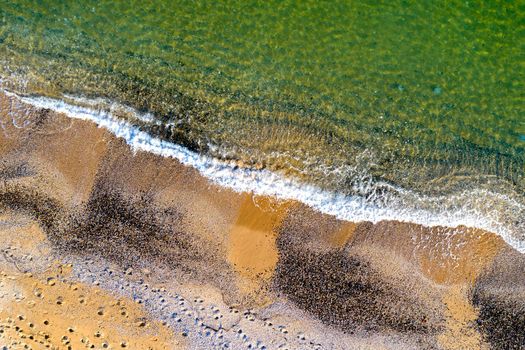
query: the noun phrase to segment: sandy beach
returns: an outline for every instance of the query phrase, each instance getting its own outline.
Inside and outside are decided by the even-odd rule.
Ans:
[[[192,168],[181,165],[177,160],[131,149],[123,140],[90,122],[70,119],[65,115],[23,104],[12,96],[0,94],[0,316],[0,344],[10,349],[71,349],[84,348],[177,349],[240,348],[267,349],[521,349],[525,343],[525,257],[494,233],[467,227],[430,227],[398,221],[366,222],[346,222],[318,212],[301,203],[240,193],[214,185]]]

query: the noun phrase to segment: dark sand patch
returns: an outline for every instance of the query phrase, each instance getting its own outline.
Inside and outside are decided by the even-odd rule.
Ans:
[[[525,349],[525,257],[521,254],[506,246],[496,257],[491,267],[483,272],[478,279],[472,292],[472,304],[479,309],[479,317],[477,321],[478,326],[490,343],[493,349]]]
[[[432,283],[418,276],[417,269],[386,250],[380,257],[374,256],[372,251],[350,246],[343,250],[331,247],[327,244],[325,249],[319,249],[319,237],[326,236],[326,231],[337,232],[341,229],[337,221],[329,218],[319,220],[319,216],[308,209],[302,208],[289,215],[280,228],[278,243],[280,258],[275,277],[275,287],[303,308],[314,314],[326,323],[334,325],[350,333],[365,330],[371,332],[400,332],[413,333],[423,338],[431,339],[442,327],[442,307],[438,301],[440,293],[434,290]],[[396,276],[392,276],[385,272],[383,267],[385,263],[396,268]],[[355,235],[359,235],[359,230],[366,230],[367,224],[357,226]]]

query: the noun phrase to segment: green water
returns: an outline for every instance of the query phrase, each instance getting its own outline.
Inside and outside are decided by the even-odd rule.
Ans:
[[[247,165],[263,166],[338,188],[351,184],[360,167],[375,178],[430,193],[445,193],[482,184],[495,177],[521,193],[525,185],[525,49],[525,2],[482,1],[287,1],[243,2],[199,1],[11,1],[0,1],[0,72],[6,87],[23,92],[59,96],[63,93],[93,97],[103,96],[155,113],[165,126],[141,125],[144,129],[216,157],[242,159]]]

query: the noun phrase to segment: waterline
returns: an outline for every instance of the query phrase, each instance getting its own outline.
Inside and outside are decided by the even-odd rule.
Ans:
[[[503,203],[504,207],[518,214],[525,211],[522,204],[504,195],[485,190],[460,192],[450,196],[424,196],[409,190],[390,186],[390,190],[398,195],[385,194],[385,198],[379,199],[355,195],[351,196],[325,190],[319,187],[301,182],[270,171],[239,167],[233,162],[228,162],[197,153],[177,144],[154,137],[128,122],[118,118],[112,113],[112,109],[97,109],[71,104],[59,99],[36,96],[22,96],[3,90],[6,95],[37,108],[45,108],[72,118],[93,122],[124,140],[136,152],[142,151],[176,159],[184,165],[193,167],[213,183],[240,192],[248,192],[257,195],[271,196],[283,200],[297,200],[323,213],[332,215],[339,219],[356,222],[369,221],[375,223],[385,220],[394,220],[419,224],[426,226],[440,226],[453,227],[464,226],[482,229],[499,234],[506,242],[521,252],[525,254],[525,242],[515,238],[515,229],[498,218],[499,212],[479,210],[484,207],[478,203],[489,197]],[[68,96],[67,99],[89,106],[96,106],[101,101]],[[150,119],[149,115],[144,115],[126,106],[119,106],[128,113],[134,113],[137,120]],[[374,183],[363,186],[388,186],[383,183]]]

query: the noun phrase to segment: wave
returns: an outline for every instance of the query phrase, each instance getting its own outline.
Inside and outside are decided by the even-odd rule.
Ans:
[[[335,191],[330,191],[268,170],[240,167],[234,162],[224,161],[192,151],[180,145],[154,137],[127,120],[148,121],[152,120],[152,115],[145,113],[141,113],[130,107],[103,99],[90,99],[72,96],[64,96],[64,100],[38,96],[24,96],[3,90],[6,95],[38,108],[47,109],[64,114],[71,118],[94,122],[125,141],[135,152],[142,151],[176,159],[184,165],[193,167],[213,183],[240,192],[248,192],[257,195],[271,196],[281,200],[293,200],[301,202],[323,213],[332,215],[339,219],[356,222],[369,221],[375,223],[386,220],[393,220],[414,223],[429,227],[436,226],[454,227],[463,226],[481,229],[499,234],[506,242],[521,252],[525,254],[525,240],[520,238],[523,231],[525,207],[522,202],[511,195],[496,192],[486,189],[468,190],[450,195],[423,195],[409,189],[399,187],[365,177],[357,186],[362,187],[360,192],[368,195],[348,195]],[[124,120],[116,116],[123,112],[134,117]]]

